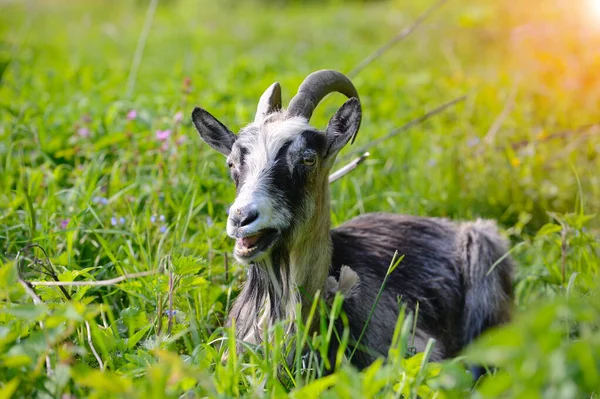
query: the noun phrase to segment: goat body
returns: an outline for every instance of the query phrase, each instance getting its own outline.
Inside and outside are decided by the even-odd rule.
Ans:
[[[510,312],[511,272],[512,266],[509,258],[502,259],[491,271],[492,266],[506,254],[507,244],[499,235],[493,222],[480,220],[475,222],[454,223],[444,219],[408,216],[386,213],[372,213],[360,216],[331,231],[333,244],[332,275],[337,276],[343,266],[349,266],[360,277],[357,286],[344,302],[343,308],[348,317],[351,335],[355,340],[359,337],[387,271],[395,251],[405,256],[390,277],[360,343],[371,351],[357,351],[352,361],[358,366],[367,366],[378,356],[387,354],[398,315],[400,300],[413,312],[418,302],[419,309],[415,345],[417,351],[423,351],[429,338],[434,338],[436,342],[431,359],[438,360],[457,355],[461,349],[484,330],[508,320]]]
[[[355,88],[346,77],[336,71],[318,71],[308,76],[285,112],[281,108],[281,89],[276,82],[261,97],[254,122],[245,127],[236,135],[205,110],[196,107],[192,115],[193,122],[205,142],[225,156],[236,186],[236,198],[230,209],[227,226],[227,234],[236,240],[234,256],[248,267],[248,278],[229,315],[229,321],[235,320],[237,339],[254,343],[262,342],[266,328],[279,320],[295,320],[297,304],[301,304],[304,317],[317,291],[325,291],[326,298],[339,291],[347,295],[343,307],[348,317],[352,336],[357,339],[363,329],[394,254],[404,255],[402,262],[391,274],[360,344],[368,349],[357,351],[352,361],[359,367],[367,366],[376,357],[387,353],[392,337],[401,299],[411,311],[419,306],[415,346],[422,351],[430,337],[438,341],[432,357],[436,360],[455,355],[468,343],[485,329],[505,321],[509,318],[512,264],[506,253],[507,244],[498,233],[495,224],[489,221],[454,223],[445,219],[425,218],[380,213],[364,214],[335,229],[330,230],[329,174],[338,153],[357,134],[361,120],[361,106]],[[351,98],[331,117],[325,133],[308,124],[314,108],[323,97],[334,90]],[[292,334],[294,325],[290,322],[287,332]]]

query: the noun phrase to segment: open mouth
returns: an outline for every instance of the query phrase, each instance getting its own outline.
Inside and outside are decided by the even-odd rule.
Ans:
[[[279,234],[277,230],[268,228],[259,231],[253,234],[236,240],[235,253],[239,258],[250,259],[267,250],[274,244]]]

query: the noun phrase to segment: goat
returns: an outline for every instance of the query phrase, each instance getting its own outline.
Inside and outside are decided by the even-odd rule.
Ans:
[[[280,84],[274,82],[260,98],[254,121],[246,126],[236,135],[204,109],[196,107],[192,113],[192,120],[201,137],[209,146],[225,155],[236,189],[236,197],[229,210],[226,231],[235,240],[234,257],[248,268],[248,277],[228,316],[229,322],[235,319],[236,338],[251,343],[260,343],[264,337],[263,325],[270,326],[278,320],[295,320],[297,304],[301,304],[303,317],[317,291],[336,291],[339,278],[340,291],[353,291],[342,304],[348,318],[351,337],[356,340],[363,329],[394,253],[405,256],[390,277],[360,343],[369,349],[356,351],[351,361],[361,369],[388,352],[399,311],[398,298],[412,311],[419,305],[415,347],[422,352],[430,337],[437,341],[430,359],[437,360],[454,356],[467,344],[487,328],[506,322],[510,318],[512,260],[506,255],[507,243],[498,233],[493,221],[455,222],[440,218],[430,218],[383,213],[370,213],[359,216],[331,230],[328,176],[338,153],[358,132],[363,114],[356,89],[347,77],[337,71],[323,70],[309,74],[285,111],[282,107]],[[325,131],[319,131],[308,124],[316,106],[328,93],[339,92],[349,98],[331,118]],[[343,273],[352,283],[342,285]],[[352,269],[344,271],[343,264]]]

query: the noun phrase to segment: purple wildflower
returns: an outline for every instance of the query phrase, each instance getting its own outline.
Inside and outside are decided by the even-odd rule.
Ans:
[[[469,147],[473,147],[479,144],[480,143],[480,139],[477,137],[476,137],[469,139],[467,142],[467,146]]]
[[[208,227],[214,226],[213,225],[213,221],[211,217],[209,216],[207,216],[206,219],[206,223]]]
[[[136,119],[137,117],[137,111],[135,110],[130,110],[127,114],[127,120],[132,121]]]
[[[112,226],[116,226],[117,225],[117,221],[116,217],[112,216],[114,217],[111,217],[110,221]]]
[[[162,222],[166,221],[165,220],[165,216],[164,215],[160,215],[159,220]]]
[[[108,199],[104,197],[98,196],[96,196],[92,198],[92,202],[95,203],[99,203],[103,205],[107,205],[108,203]]]
[[[164,226],[161,226],[159,230],[161,234],[162,233],[165,233],[167,231],[167,227],[163,225]]]
[[[180,111],[174,115],[174,121],[177,125],[178,124],[183,120],[183,113]]]
[[[155,223],[156,221],[156,215],[152,215],[150,219],[151,223]]]
[[[82,127],[77,130],[77,134],[81,137],[85,138],[89,137],[90,133],[89,129],[86,127]]]
[[[126,221],[124,217],[120,217],[119,219],[119,223],[123,225],[124,223],[125,225],[125,221]]]
[[[179,136],[176,140],[176,142],[175,142],[177,146],[184,144],[186,140],[186,137],[184,136]]]
[[[61,229],[65,229],[67,228],[70,221],[70,219],[68,218],[60,221],[59,225]]]
[[[172,131],[168,129],[166,130],[157,130],[156,133],[156,138],[160,141],[166,141],[170,136],[172,132]]]

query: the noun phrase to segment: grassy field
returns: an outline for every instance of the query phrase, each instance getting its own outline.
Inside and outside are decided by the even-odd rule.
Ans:
[[[515,321],[479,340],[459,358],[430,364],[422,354],[408,357],[412,314],[398,320],[398,338],[388,358],[361,372],[342,362],[335,374],[319,379],[321,365],[285,368],[281,344],[270,342],[222,362],[220,341],[233,345],[232,335],[221,326],[246,272],[228,257],[233,244],[225,235],[226,210],[235,193],[222,157],[202,143],[190,123],[190,111],[199,104],[236,130],[252,119],[259,95],[274,81],[280,81],[286,103],[307,74],[323,67],[348,72],[431,5],[432,1],[302,2],[162,0],[154,11],[147,1],[0,2],[0,397],[280,397],[421,397],[425,398],[496,397],[596,398],[600,392],[600,300],[598,294],[600,185],[600,106],[600,12],[594,13],[593,1],[531,0],[527,2],[450,0],[409,36],[353,78],[362,99],[365,119],[355,144],[338,157],[340,166],[373,140],[448,101],[466,94],[466,100],[369,150],[372,155],[364,165],[332,186],[332,218],[334,226],[364,212],[383,211],[464,219],[479,217],[496,219],[511,240],[518,269],[515,279]],[[25,281],[97,281],[145,271],[157,273],[102,286],[84,284],[65,288],[37,285],[27,291]],[[316,111],[312,123],[322,128],[343,99],[332,95]],[[473,385],[465,367],[474,361],[498,367]],[[327,344],[326,334],[293,338],[317,352]]]

